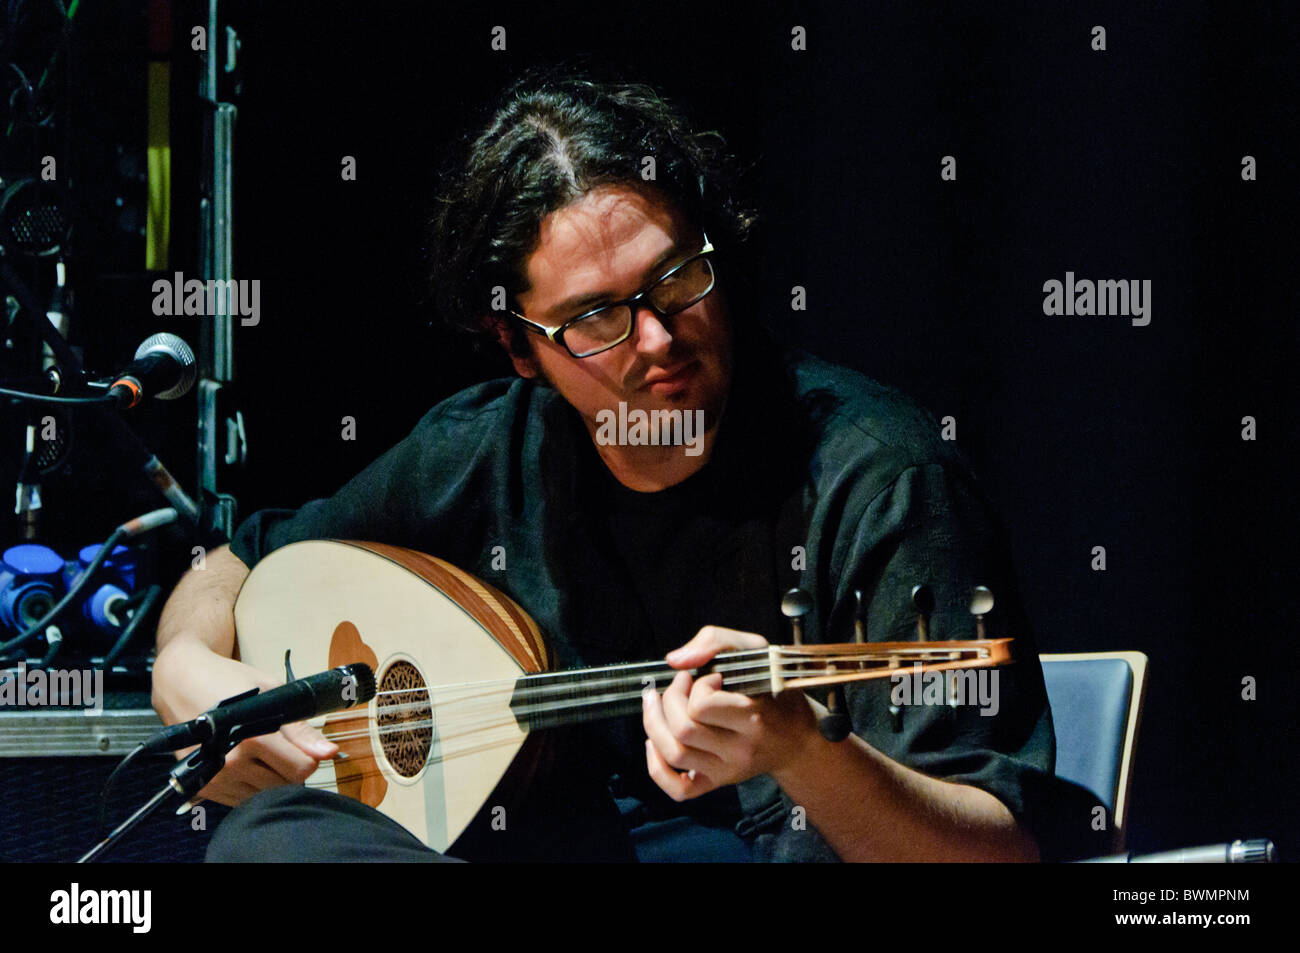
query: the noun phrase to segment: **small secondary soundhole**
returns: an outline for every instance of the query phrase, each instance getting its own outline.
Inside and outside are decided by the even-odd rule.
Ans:
[[[421,771],[428,760],[432,743],[432,710],[426,684],[418,669],[411,662],[397,661],[387,668],[380,682],[377,710],[377,725],[384,753],[390,765],[402,777],[412,778]]]

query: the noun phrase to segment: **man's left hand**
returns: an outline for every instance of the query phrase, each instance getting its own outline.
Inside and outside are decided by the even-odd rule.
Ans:
[[[694,681],[688,671],[680,671],[661,697],[652,687],[643,693],[643,722],[647,734],[646,751],[649,775],[676,802],[698,797],[719,787],[787,768],[820,736],[811,704],[801,690],[751,697],[723,690],[723,676],[714,673]],[[763,636],[715,626],[705,626],[689,643],[667,655],[668,664],[681,670],[700,667],[723,651],[767,648]]]

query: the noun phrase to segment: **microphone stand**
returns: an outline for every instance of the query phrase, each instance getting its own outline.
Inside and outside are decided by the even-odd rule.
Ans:
[[[155,454],[151,452],[132,428],[127,425],[115,411],[101,405],[91,405],[102,419],[139,457],[139,468],[169,502],[196,530],[205,548],[214,541],[219,545],[227,541],[224,533],[214,533],[205,518],[200,505],[188,496]],[[34,296],[4,258],[0,256],[0,281],[11,290],[21,305],[20,315],[27,313],[41,340],[51,348],[60,366],[73,377],[73,381],[59,381],[53,390],[60,391],[71,385],[76,390],[108,390],[89,379],[79,358],[48,318],[44,318]]]
[[[76,863],[86,863],[94,861],[100,857],[124,835],[175,793],[170,783],[160,790],[149,802],[134,813],[91,850],[76,861]]]
[[[223,727],[208,716],[198,719],[207,725],[212,734],[196,750],[172,769],[168,782],[153,798],[136,811],[76,862],[86,863],[98,860],[127,833],[169,799],[176,798],[179,805],[189,802],[224,766],[226,755],[239,741],[259,733],[255,727],[252,731],[241,725],[233,738],[229,727]],[[253,688],[248,691],[224,700],[219,707],[257,695],[261,689]]]
[[[48,318],[44,318],[45,309],[40,306],[32,292],[20,278],[6,259],[0,254],[0,283],[7,287],[20,304],[20,315],[25,312],[29,313],[36,329],[43,342],[50,347],[60,364],[76,375],[79,383],[85,385],[86,375],[80,361],[72,350],[70,346]]]

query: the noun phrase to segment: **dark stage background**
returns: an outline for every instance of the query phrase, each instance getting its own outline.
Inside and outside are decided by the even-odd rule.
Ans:
[[[755,286],[781,339],[900,387],[938,416],[956,417],[958,438],[1008,523],[1022,585],[1043,652],[1140,649],[1152,659],[1130,811],[1130,849],[1145,851],[1256,836],[1273,837],[1286,859],[1300,844],[1294,801],[1296,733],[1295,387],[1296,53],[1300,21],[1287,4],[817,4],[726,6],[675,3],[582,5],[283,2],[224,6],[242,38],[235,197],[236,277],[262,281],[262,323],[235,331],[251,465],[236,485],[242,517],[263,506],[294,506],[333,490],[407,433],[432,403],[503,368],[434,325],[422,301],[421,228],[441,150],[521,67],[579,54],[658,85],[753,164],[750,187],[763,217]],[[86,121],[140,127],[146,15],[87,4],[82,64]],[[153,318],[149,276],[138,259],[97,272],[81,293],[82,313],[98,316],[73,336],[105,370],[122,363],[144,335],[165,328],[193,341],[196,318]],[[1134,328],[1126,317],[1044,316],[1042,284],[1071,270],[1080,278],[1150,279],[1151,324]],[[150,497],[127,480],[102,477],[91,494],[85,482],[50,491],[81,524],[116,525]],[[194,403],[149,408],[141,425],[192,487]],[[196,146],[174,131],[173,267],[195,275],[192,212],[185,208]],[[185,48],[173,48],[173,121],[192,122]],[[808,311],[790,311],[791,286],[806,287]],[[957,181],[940,181],[942,156],[957,158]],[[340,179],[341,156],[356,156],[357,181]],[[1257,158],[1258,181],[1241,180],[1242,156]],[[178,5],[172,35],[188,38],[188,13]],[[357,418],[357,440],[340,440],[342,416]],[[807,28],[807,51],[791,50],[792,26]],[[507,51],[489,48],[495,25],[507,27]],[[1091,50],[1093,25],[1105,26],[1107,50]],[[1243,677],[1256,678],[1258,700],[1241,699]],[[1106,547],[1107,571],[1090,568],[1096,545]],[[1257,419],[1258,439],[1241,439],[1245,415]],[[95,174],[94,153],[83,153],[80,174]],[[104,238],[104,262],[124,252]]]

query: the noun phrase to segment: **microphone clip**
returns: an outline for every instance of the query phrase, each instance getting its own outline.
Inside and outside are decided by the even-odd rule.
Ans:
[[[179,763],[170,773],[169,786],[187,801],[209,782],[224,766],[226,754],[242,739],[233,737],[245,726],[238,726],[235,731],[223,726],[208,713],[204,713],[187,724],[200,742],[200,747]],[[259,694],[260,689],[253,688],[221,701],[215,708],[219,709]]]

